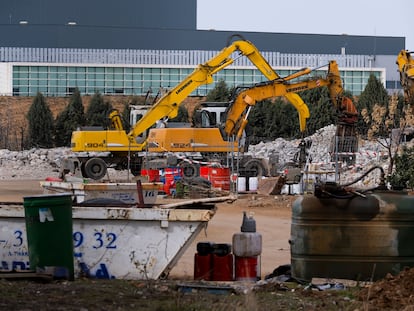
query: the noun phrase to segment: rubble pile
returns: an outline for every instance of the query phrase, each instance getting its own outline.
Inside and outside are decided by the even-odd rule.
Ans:
[[[340,169],[338,178],[341,183],[346,183],[354,180],[369,168],[380,165],[386,172],[388,167],[388,156],[385,149],[381,145],[374,141],[369,141],[360,139],[358,143],[358,152],[356,155],[356,164],[350,165],[343,163],[338,164]],[[322,170],[335,170],[336,163],[332,158],[330,152],[330,147],[334,138],[336,130],[336,126],[330,125],[320,129],[314,134],[304,139],[312,142],[310,149],[308,150],[309,154],[310,163]],[[265,143],[263,142],[249,147],[249,153],[257,157],[265,157],[270,154],[274,153],[278,154],[279,159],[279,163],[288,163],[293,161],[295,155],[298,151],[298,147],[301,140],[299,139],[289,141],[279,138],[274,141]],[[362,187],[369,187],[379,182],[380,172],[376,171],[364,178],[364,181],[356,185]]]
[[[5,149],[0,149],[0,179],[6,180],[19,178],[22,179],[42,179],[48,176],[57,175],[58,173],[61,160],[71,154],[70,148],[55,148],[49,149],[33,148],[33,149],[21,151],[12,151]]]
[[[6,149],[0,149],[0,179],[13,179],[17,178],[32,179],[42,179],[48,176],[58,176],[59,166],[63,158],[70,156],[71,152],[70,148],[62,148],[44,149],[33,149],[21,151],[10,151]],[[373,166],[380,165],[386,172],[388,164],[388,159],[384,148],[375,142],[359,140],[359,150],[356,156],[356,163],[352,166],[342,167],[339,182],[348,182],[358,177],[360,173]],[[335,165],[331,158],[329,150],[336,128],[333,124],[319,130],[314,134],[304,139],[311,140],[312,144],[309,150],[311,163],[325,168],[332,169]],[[250,146],[248,153],[256,157],[262,157],[267,158],[272,154],[278,154],[280,164],[291,162],[298,150],[300,139],[290,141],[280,138],[273,141]],[[364,186],[370,186],[378,181],[379,171],[374,174],[366,177],[363,183]]]

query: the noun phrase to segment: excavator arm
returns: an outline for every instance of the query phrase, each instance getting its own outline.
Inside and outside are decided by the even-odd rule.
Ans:
[[[123,130],[122,117],[118,109],[112,109],[108,116],[110,123],[110,128],[112,129],[119,130]]]
[[[404,91],[404,95],[406,102],[410,104],[414,104],[414,60],[411,56],[411,52],[407,50],[401,50],[397,57],[397,61],[396,62],[398,66],[398,70],[400,74],[400,79],[401,85]]]
[[[266,99],[283,96],[288,99],[291,104],[297,109],[299,116],[300,130],[304,132],[307,118],[309,118],[309,109],[297,93],[306,90],[327,86],[329,90],[330,97],[333,104],[338,110],[344,112],[348,115],[357,116],[357,112],[351,100],[343,97],[343,92],[342,83],[338,67],[336,61],[330,61],[328,72],[325,78],[314,78],[295,83],[287,83],[286,81],[291,80],[294,74],[285,78],[285,81],[272,81],[261,83],[243,90],[237,94],[227,112],[227,116],[224,131],[229,136],[235,135],[237,140],[240,138],[244,129],[247,124],[247,117],[251,108],[258,102]]]
[[[188,76],[180,83],[159,99],[145,115],[133,128],[128,134],[128,136],[131,142],[142,133],[148,129],[158,120],[165,118],[173,118],[177,116],[179,106],[183,100],[191,94],[199,85],[209,84],[213,82],[213,75],[233,63],[235,59],[231,57],[233,53],[237,51],[242,55],[248,57],[251,62],[255,65],[268,80],[275,80],[280,78],[260,53],[258,49],[250,42],[246,40],[238,40],[230,44],[222,50],[214,57],[209,60],[205,63],[200,65]]]

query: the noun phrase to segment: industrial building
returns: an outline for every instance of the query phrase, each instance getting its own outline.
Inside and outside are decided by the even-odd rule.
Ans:
[[[84,96],[98,91],[102,94],[121,95],[143,95],[150,89],[168,89],[183,80],[196,66],[205,62],[226,46],[234,32],[197,30],[197,1],[187,0],[171,2],[159,0],[145,1],[124,0],[120,2],[101,0],[63,2],[50,0],[4,0],[0,6],[0,95],[32,96],[39,92],[47,96],[68,96],[77,87]],[[278,73],[282,77],[304,67],[319,68],[315,73],[325,74],[329,60],[336,60],[342,74],[345,89],[357,96],[362,92],[371,74],[379,78],[390,92],[399,91],[399,77],[395,63],[398,52],[405,47],[405,37],[395,37],[280,33],[239,32],[241,36],[253,43]],[[250,85],[265,79],[247,58],[239,58],[234,64],[215,74],[215,81],[223,80],[230,86]],[[192,95],[204,96],[215,84],[199,87]]]

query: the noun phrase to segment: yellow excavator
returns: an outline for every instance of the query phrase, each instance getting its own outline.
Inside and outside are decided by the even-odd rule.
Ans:
[[[404,97],[407,103],[414,104],[414,60],[411,55],[412,52],[405,50],[401,50],[397,57],[397,61],[396,62],[398,66],[398,70],[400,74],[400,79],[401,85],[404,91]]]
[[[202,156],[199,162],[219,161],[223,163],[229,153],[242,154],[246,149],[243,143],[243,133],[248,121],[248,116],[251,109],[257,102],[267,99],[284,96],[288,98],[292,95],[302,91],[327,86],[329,90],[331,102],[338,110],[340,117],[340,122],[354,126],[357,121],[357,111],[351,100],[343,95],[342,81],[336,61],[331,61],[328,65],[328,72],[326,77],[312,77],[299,82],[289,83],[295,75],[289,76],[287,80],[282,78],[260,83],[250,87],[241,89],[230,103],[225,116],[225,123],[222,128],[215,126],[211,127],[173,128],[158,128],[150,130],[148,140],[148,153],[170,153],[174,154],[191,153],[200,153]],[[242,156],[239,160],[240,170],[250,171],[254,170],[256,175],[268,175],[273,163],[268,163],[267,159],[257,159]],[[297,102],[291,100],[298,112],[301,133],[305,130],[306,120],[309,116],[308,107],[301,100]],[[184,164],[184,171],[195,172],[196,169],[187,169],[188,164]],[[299,75],[303,75],[301,71]]]
[[[275,80],[280,78],[253,44],[244,38],[231,42],[239,34],[230,37],[228,45],[214,57],[199,66],[181,82],[170,90],[153,105],[148,110],[132,128],[129,134],[125,132],[115,118],[114,129],[102,129],[95,130],[88,129],[73,131],[71,141],[71,149],[77,156],[66,159],[63,163],[61,169],[61,176],[70,173],[97,180],[103,178],[106,174],[108,166],[117,169],[130,169],[133,175],[139,175],[144,155],[139,153],[146,150],[147,142],[147,132],[159,120],[166,118],[173,118],[177,116],[178,109],[183,100],[187,97],[199,86],[213,82],[213,75],[234,62],[233,53],[238,52],[238,56],[246,56],[268,80]],[[287,99],[297,105],[305,105],[298,95],[293,93],[286,95]],[[308,70],[304,69],[300,74],[306,74]]]

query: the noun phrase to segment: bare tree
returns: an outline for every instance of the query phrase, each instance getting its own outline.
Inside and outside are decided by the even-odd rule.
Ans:
[[[367,132],[368,139],[377,141],[380,145],[386,149],[389,160],[388,175],[392,174],[394,167],[395,159],[401,149],[402,138],[405,133],[406,128],[414,125],[414,116],[411,107],[400,105],[401,100],[398,94],[394,94],[389,97],[388,105],[385,106],[377,104],[374,105],[370,114],[365,107],[361,112],[362,118],[365,123],[370,125]],[[387,133],[387,136],[381,136],[381,133]]]

